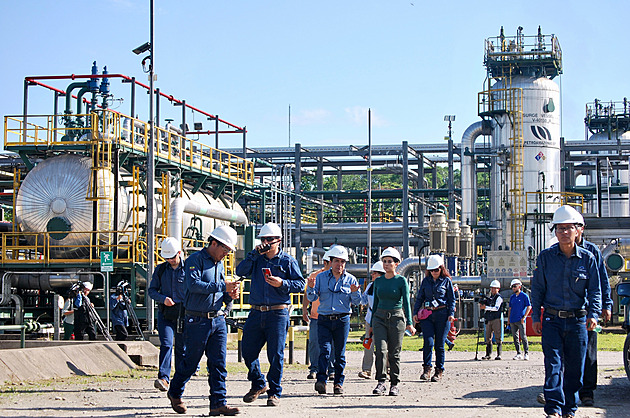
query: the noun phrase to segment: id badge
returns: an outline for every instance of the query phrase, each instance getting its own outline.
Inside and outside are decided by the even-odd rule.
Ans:
[[[434,308],[439,306],[438,302],[435,300],[434,299],[431,303]]]

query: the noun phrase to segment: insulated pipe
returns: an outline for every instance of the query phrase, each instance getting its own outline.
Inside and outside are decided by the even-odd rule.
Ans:
[[[168,219],[168,236],[176,238],[180,243],[182,236],[183,213],[187,213],[207,217],[226,221],[234,223],[247,225],[248,221],[245,214],[231,209],[216,206],[204,205],[191,201],[185,198],[178,197],[170,203]]]
[[[477,203],[476,167],[470,154],[474,152],[474,143],[477,138],[482,135],[491,135],[491,127],[487,123],[484,129],[484,121],[478,121],[469,126],[463,134],[461,146],[462,151],[461,156],[461,174],[462,196],[462,224],[466,224],[475,225],[477,218]]]

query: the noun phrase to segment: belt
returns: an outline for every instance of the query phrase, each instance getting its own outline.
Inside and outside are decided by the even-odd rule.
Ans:
[[[442,306],[434,307],[429,307],[426,309],[433,311],[439,310],[447,307],[445,306],[447,305],[440,305]]]
[[[204,312],[185,310],[186,315],[193,316],[201,317],[209,319],[215,318],[222,315],[217,311]]]
[[[350,315],[350,313],[343,313],[341,314],[335,314],[327,315],[319,314],[319,317],[322,317],[329,320],[333,321],[344,317]]]
[[[549,314],[553,316],[556,316],[560,318],[572,318],[577,317],[577,318],[585,316],[587,313],[587,311],[582,309],[572,311],[558,310],[551,308],[545,308],[544,312]]]
[[[288,308],[288,304],[280,304],[276,305],[251,305],[251,309],[253,309],[261,312],[265,312],[273,310],[280,310]]]

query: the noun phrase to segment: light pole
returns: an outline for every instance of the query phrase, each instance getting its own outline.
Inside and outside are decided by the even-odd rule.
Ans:
[[[443,120],[448,122],[448,190],[448,213],[449,219],[456,219],[456,215],[454,197],[454,184],[453,179],[454,175],[453,162],[453,152],[452,129],[452,122],[455,121],[455,115],[446,115]]]
[[[154,146],[155,142],[154,133],[154,43],[154,0],[150,0],[150,40],[132,51],[136,54],[139,55],[148,51],[149,55],[143,59],[143,63],[148,59],[150,63],[149,66],[149,125],[147,167],[146,177],[147,205],[146,227],[147,251],[147,289],[154,269],[155,236],[154,225],[154,193],[155,163]],[[146,292],[146,310],[147,330],[154,330],[154,303]]]

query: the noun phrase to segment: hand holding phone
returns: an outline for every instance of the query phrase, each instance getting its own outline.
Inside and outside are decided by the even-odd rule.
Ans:
[[[263,274],[265,278],[269,278],[267,277],[271,276],[271,269],[269,268],[263,268],[262,271],[263,269]]]

